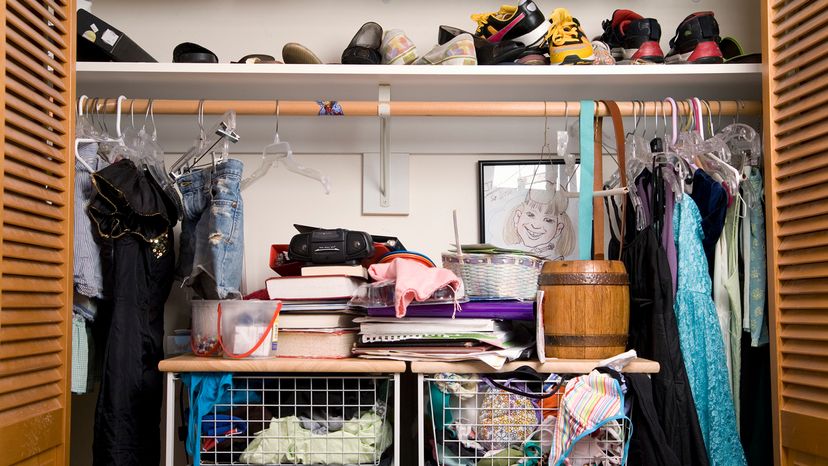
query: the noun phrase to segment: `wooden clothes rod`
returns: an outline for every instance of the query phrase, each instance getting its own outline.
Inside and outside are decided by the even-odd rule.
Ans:
[[[581,104],[577,101],[565,102],[561,101],[485,102],[441,102],[390,101],[390,115],[394,117],[521,117],[561,117],[567,115],[577,118]],[[203,114],[212,115],[221,114],[232,109],[239,115],[276,115],[277,100],[204,100]],[[761,115],[762,106],[760,101],[707,101],[713,115],[733,116],[737,115],[752,116]],[[157,115],[194,115],[198,114],[199,100],[173,100],[159,99],[151,101],[153,113]],[[315,101],[296,101],[284,100],[278,102],[280,116],[316,116],[320,114],[321,105]],[[377,117],[379,101],[337,101],[344,116],[354,116]],[[651,116],[672,115],[672,107],[668,102],[648,101],[644,103],[644,115]],[[122,114],[129,114],[131,105],[134,114],[145,114],[149,100],[145,99],[127,99],[122,102]],[[629,101],[617,101],[623,116],[642,115],[641,103]],[[98,112],[115,113],[116,99],[98,99]],[[685,101],[678,101],[678,108],[681,115],[690,114],[692,107]],[[609,112],[603,104],[597,104],[596,111],[597,116],[608,116]],[[703,106],[703,114],[708,114],[707,109]]]

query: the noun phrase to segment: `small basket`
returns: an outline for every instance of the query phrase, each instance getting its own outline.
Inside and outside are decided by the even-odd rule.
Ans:
[[[465,253],[461,256],[451,253],[442,253],[442,265],[453,272],[463,280],[467,295],[473,297],[525,299],[529,300],[535,299],[538,289],[538,279],[544,260],[530,256],[510,254],[469,254]]]

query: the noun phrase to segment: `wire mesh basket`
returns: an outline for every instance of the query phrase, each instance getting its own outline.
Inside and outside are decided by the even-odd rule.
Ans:
[[[209,414],[202,418],[200,428],[200,462],[204,465],[236,465],[353,464],[378,465],[383,457],[390,454],[393,437],[392,408],[395,376],[310,376],[248,375],[235,375],[228,403],[216,404]]]
[[[501,386],[519,387],[520,391],[539,396],[544,393],[538,380],[485,378],[477,376],[459,378],[453,374],[438,374],[423,377],[426,417],[430,419],[430,432],[426,432],[425,444],[428,456],[433,458],[425,463],[452,466],[546,466],[548,463],[564,388],[545,398],[523,396],[493,387],[492,381]],[[566,457],[570,466],[607,466],[624,464],[627,441],[631,433],[631,423],[627,418],[611,421],[576,442]]]

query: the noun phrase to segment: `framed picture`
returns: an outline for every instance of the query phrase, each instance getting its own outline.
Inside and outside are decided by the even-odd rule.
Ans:
[[[479,161],[479,241],[504,248],[523,250],[551,260],[575,259],[577,255],[577,228],[578,198],[571,193],[579,192],[579,165],[569,172],[562,160]]]

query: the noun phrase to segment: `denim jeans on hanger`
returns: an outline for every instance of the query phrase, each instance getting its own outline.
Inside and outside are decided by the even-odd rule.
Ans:
[[[176,182],[183,199],[184,212],[180,240],[180,248],[176,276],[185,285],[190,286],[199,297],[205,299],[241,299],[240,287],[243,263],[243,205],[240,188],[243,165],[240,160],[230,159],[217,165],[194,171],[180,177]]]

